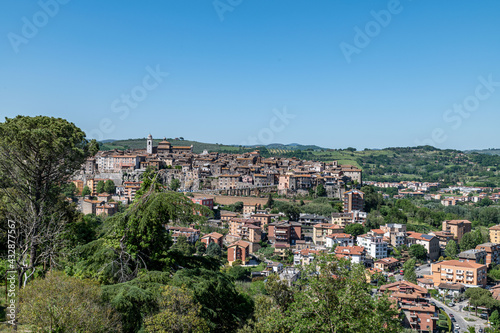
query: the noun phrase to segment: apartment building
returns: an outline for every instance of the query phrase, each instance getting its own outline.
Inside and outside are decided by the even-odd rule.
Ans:
[[[479,264],[470,261],[454,260],[448,260],[435,263],[431,265],[431,276],[435,287],[442,283],[460,283],[468,287],[482,287],[486,286],[487,280],[487,265]]]
[[[354,238],[352,235],[344,233],[333,233],[326,236],[325,237],[326,241],[325,245],[327,248],[331,248],[335,245],[340,246],[353,246],[354,244]]]
[[[375,259],[381,259],[387,257],[387,243],[384,241],[382,236],[376,236],[370,232],[367,234],[357,236],[357,244],[365,248],[368,255]]]
[[[125,195],[129,201],[130,202],[132,202],[135,198],[137,190],[139,190],[140,189],[143,182],[142,181],[136,182],[130,182],[128,181],[123,183]]]
[[[200,197],[196,198],[191,198],[191,200],[193,203],[201,205],[207,207],[212,210],[213,210],[214,204],[214,199],[212,198],[203,198]]]
[[[336,224],[344,228],[348,225],[353,223],[353,214],[351,213],[332,213],[331,219],[331,223]]]
[[[219,176],[218,181],[218,188],[221,189],[234,189],[238,188],[239,183],[241,180],[241,175],[239,174],[232,175],[226,174],[224,174]]]
[[[366,257],[367,252],[366,251],[364,247],[360,246],[337,246],[335,249],[335,255],[339,258],[351,260],[351,262],[355,263],[364,264]]]
[[[430,297],[428,290],[425,288],[406,281],[400,281],[386,285],[380,287],[380,292],[383,293],[388,294],[390,298],[395,300],[395,302],[400,310],[404,314],[403,325],[407,328],[420,332],[436,332],[437,328],[438,314],[437,308],[429,303],[427,299]]]
[[[315,245],[322,246],[326,244],[326,236],[330,235],[334,233],[342,233],[345,229],[335,224],[321,223],[320,223],[313,226],[313,242]]]
[[[475,262],[479,264],[486,264],[486,260],[487,254],[485,250],[475,249],[471,249],[466,251],[461,252],[458,254],[458,258],[465,261]]]
[[[460,241],[464,234],[471,231],[472,229],[472,224],[470,221],[466,220],[446,220],[442,222],[442,231],[447,231],[453,234],[455,238],[459,241]]]
[[[430,235],[413,232],[408,232],[406,240],[407,240],[407,245],[410,246],[413,244],[419,244],[425,247],[428,254],[428,258],[432,261],[437,260],[440,255],[441,249],[439,245],[439,241],[437,237]]]
[[[495,265],[500,264],[500,244],[497,244],[489,242],[491,243],[486,243],[478,245],[476,249],[480,250],[484,250],[486,253],[486,259],[485,263],[489,268],[493,265]]]
[[[390,244],[395,247],[405,245],[406,243],[407,232],[406,225],[402,224],[387,224],[385,225],[380,227],[380,229],[384,232],[384,236],[388,239]]]
[[[173,227],[168,227],[167,229],[171,234],[173,242],[176,243],[178,239],[181,235],[186,237],[188,242],[194,244],[200,237],[200,230],[199,230],[192,228],[185,227],[171,226]]]
[[[268,239],[273,243],[280,243],[295,244],[296,241],[302,239],[302,227],[300,223],[289,222],[283,221],[278,222],[273,222],[268,225]]]
[[[222,249],[223,241],[223,235],[219,233],[216,232],[212,232],[201,237],[200,241],[206,244],[206,247],[212,243],[217,243]]]
[[[249,248],[250,250],[250,245],[248,242],[241,240],[235,242],[228,246],[227,257],[230,266],[237,260],[241,260],[242,263],[245,263],[247,258],[249,258],[250,253]]]
[[[271,223],[272,217],[272,215],[270,214],[260,213],[257,213],[250,215],[250,218],[257,220],[259,220],[261,223],[262,228]]]
[[[234,218],[229,221],[229,236],[234,236],[252,243],[257,243],[261,241],[262,237],[262,230],[261,221],[254,219]],[[250,250],[253,251],[253,246]]]
[[[489,238],[490,242],[497,244],[500,244],[500,225],[496,225],[494,226],[489,228]]]
[[[364,207],[364,194],[362,191],[354,189],[354,190],[349,191],[344,193],[344,197],[343,201],[344,207],[344,213],[349,213],[353,211],[363,211]]]
[[[378,260],[374,262],[374,268],[379,269],[383,271],[394,271],[395,268],[399,266],[399,262],[400,261],[395,258],[391,257],[386,257],[388,258],[383,258]]]

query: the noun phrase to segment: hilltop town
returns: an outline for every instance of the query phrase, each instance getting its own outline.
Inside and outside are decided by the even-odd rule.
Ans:
[[[464,316],[449,304],[463,299],[467,288],[483,288],[487,286],[487,271],[500,264],[500,226],[494,226],[466,247],[464,239],[480,231],[473,231],[472,222],[466,219],[441,219],[427,225],[418,225],[420,232],[409,222],[401,223],[397,218],[385,218],[385,224],[375,224],[369,220],[366,200],[426,200],[439,203],[442,208],[466,204],[477,205],[485,200],[498,201],[500,194],[491,188],[464,186],[444,187],[438,182],[399,181],[393,182],[363,181],[362,170],[352,165],[303,160],[293,157],[261,157],[259,150],[238,154],[210,152],[193,153],[193,146],[174,146],[165,139],[155,146],[150,135],[144,149],[101,151],[86,160],[83,169],[72,181],[80,193],[87,187],[87,197],[80,202],[84,214],[111,215],[118,211],[118,202],[127,205],[133,202],[142,184],[142,175],[149,171],[157,172],[165,189],[183,192],[195,203],[206,207],[216,214],[208,218],[209,228],[192,225],[167,227],[175,245],[181,240],[190,244],[218,244],[229,267],[248,267],[252,269],[252,279],[275,274],[290,285],[301,279],[302,269],[315,261],[317,257],[329,253],[365,268],[367,281],[381,286],[377,293],[388,295],[397,303],[406,327],[423,332],[437,332],[445,315],[456,325],[467,326]],[[308,213],[299,210],[293,213],[287,201],[303,198],[312,204],[329,202],[334,209],[327,215]],[[116,193],[102,193],[102,184],[112,181],[116,186]],[[477,318],[477,324],[484,326],[484,320]],[[393,190],[391,195],[387,194],[387,189]],[[368,188],[371,193],[362,192]]]

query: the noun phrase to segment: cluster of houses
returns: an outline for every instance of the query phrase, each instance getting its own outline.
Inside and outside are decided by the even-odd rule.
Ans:
[[[193,153],[193,146],[174,146],[165,139],[156,146],[153,145],[153,139],[150,134],[146,141],[146,149],[101,151],[86,160],[82,170],[73,181],[79,192],[87,185],[95,197],[96,184],[101,180],[113,180],[117,186],[117,194],[129,201],[134,199],[135,193],[141,186],[140,176],[148,167],[160,171],[165,184],[170,184],[175,178],[178,182],[180,191],[225,191],[233,193],[247,193],[242,191],[270,189],[284,195],[307,194],[309,190],[321,184],[325,188],[327,196],[342,199],[346,182],[362,184],[362,170],[352,165],[340,165],[336,162],[329,163],[308,161],[295,158],[281,158],[277,157],[263,158],[258,151],[241,154],[230,154],[204,151],[201,155]]]
[[[439,200],[443,206],[453,206],[459,203],[476,203],[487,197],[494,202],[498,202],[500,199],[500,192],[494,193],[489,193],[493,190],[491,188],[481,187],[456,186],[445,188],[439,188],[441,183],[419,182],[411,181],[389,182],[363,181],[365,185],[372,185],[379,188],[393,188],[398,189],[398,194],[392,197],[396,199],[401,199],[407,197],[421,197],[427,200]],[[436,193],[429,193],[429,192],[439,189]],[[389,195],[383,194],[385,198],[389,198]]]

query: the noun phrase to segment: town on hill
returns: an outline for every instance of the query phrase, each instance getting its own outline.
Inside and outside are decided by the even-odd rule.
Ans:
[[[39,319],[48,309],[37,297],[50,298],[68,327],[81,327],[80,316],[100,321],[87,324],[117,332],[197,331],[202,332],[293,332],[296,327],[305,327],[304,331],[387,332],[435,332],[494,329],[500,328],[500,190],[495,184],[497,161],[494,156],[437,150],[429,147],[393,148],[377,151],[335,150],[298,150],[272,153],[265,147],[239,148],[232,152],[197,150],[195,144],[179,144],[147,137],[140,148],[100,150],[97,142],[85,140],[82,131],[61,119],[43,118],[32,135],[42,135],[51,148],[14,141],[8,134],[0,138],[0,154],[23,158],[2,158],[0,172],[11,175],[1,186],[1,218],[23,236],[12,242],[23,252],[11,256],[5,246],[8,283],[7,290],[20,290],[19,317],[3,303],[5,320],[24,329],[52,324]],[[29,134],[36,119],[20,117],[0,125],[5,134],[24,126]],[[73,141],[52,135],[60,127],[71,128]],[[37,177],[51,177],[50,188],[36,181]],[[75,311],[76,304],[84,300],[93,306]],[[55,285],[63,287],[59,293],[50,292]],[[32,205],[39,210],[18,209]],[[36,190],[24,186],[27,180]],[[31,144],[33,136],[23,139]]]

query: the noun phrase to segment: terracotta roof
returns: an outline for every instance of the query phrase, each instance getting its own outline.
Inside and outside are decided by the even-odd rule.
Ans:
[[[432,265],[454,266],[459,267],[472,268],[476,269],[485,267],[487,266],[473,262],[468,261],[468,262],[456,260],[446,260],[448,261],[443,261]]]
[[[376,263],[380,263],[389,264],[397,263],[400,261],[395,258],[391,257],[385,257],[387,258],[383,258],[376,261]]]
[[[344,233],[332,233],[334,234],[326,235],[326,237],[331,238],[351,238],[351,239],[353,238],[352,235]]]
[[[245,241],[239,240],[235,242],[228,246],[229,249],[229,247],[238,246],[246,248],[249,247],[250,243],[249,243]]]
[[[364,252],[365,254],[365,248],[361,246],[337,246],[335,250],[335,254],[340,255],[362,255]]]
[[[222,238],[224,236],[221,234],[216,232],[212,232],[212,233],[207,234],[201,237],[202,238],[210,237],[218,239],[218,238]]]

